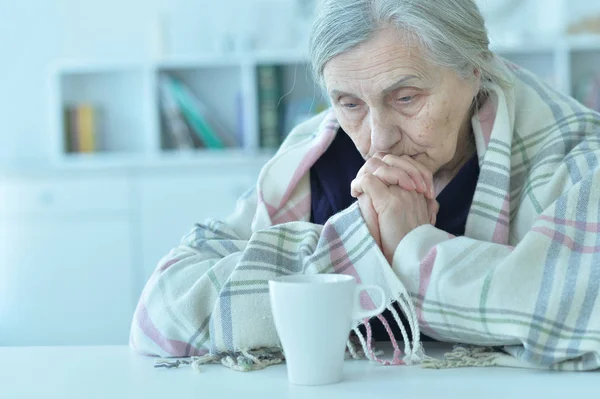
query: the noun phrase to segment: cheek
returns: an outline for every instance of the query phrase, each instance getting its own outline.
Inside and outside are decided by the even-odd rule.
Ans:
[[[436,147],[445,137],[446,128],[445,127],[447,124],[444,116],[440,112],[440,107],[438,107],[434,104],[427,104],[419,114],[417,117],[412,120],[405,121],[405,131],[419,144],[429,147]]]
[[[370,146],[370,129],[365,124],[366,118],[362,115],[354,115],[350,116],[345,114],[344,110],[334,107],[334,112],[339,123],[342,128],[348,135],[350,137],[354,144],[361,154],[368,154]]]
[[[431,107],[431,112],[423,118],[422,128],[432,139],[437,141],[444,140],[457,136],[461,126],[462,104],[452,104],[447,100],[445,100],[440,103]]]
[[[431,127],[431,135],[436,141],[435,146],[440,162],[448,162],[454,157],[459,134],[462,123],[462,112],[460,104],[451,106],[444,104],[439,109],[437,118],[433,118],[430,123]]]
[[[370,145],[370,130],[364,126],[361,122],[354,122],[348,123],[338,119],[340,125],[343,129],[349,136],[360,153],[364,156],[369,153]]]

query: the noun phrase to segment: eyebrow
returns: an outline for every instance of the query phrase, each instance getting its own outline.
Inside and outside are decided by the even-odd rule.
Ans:
[[[414,75],[409,75],[400,79],[396,82],[382,91],[382,93],[384,96],[398,89],[406,86],[408,81],[414,80],[419,78]],[[333,98],[344,96],[355,97],[359,97],[352,93],[342,91],[334,89],[330,92],[330,96]]]

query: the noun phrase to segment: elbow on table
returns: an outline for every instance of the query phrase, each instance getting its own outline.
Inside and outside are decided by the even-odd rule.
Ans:
[[[141,299],[134,314],[131,326],[129,340],[129,346],[138,353],[148,356],[173,357],[178,357],[201,356],[207,354],[208,350],[195,347],[191,343],[181,339],[175,338],[182,335],[175,325],[159,326],[152,320],[146,307]]]

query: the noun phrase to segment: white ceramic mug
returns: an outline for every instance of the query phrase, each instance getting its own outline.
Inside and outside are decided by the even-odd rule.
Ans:
[[[346,345],[353,322],[381,314],[386,307],[384,290],[379,286],[358,284],[352,276],[333,274],[319,274],[315,275],[299,275],[279,277],[269,281],[271,307],[277,332],[282,345],[286,360],[289,381],[294,384],[303,385],[321,385],[339,382],[343,379],[343,366]],[[366,290],[377,290],[381,297],[381,303],[375,310],[364,310],[360,304],[360,293]]]

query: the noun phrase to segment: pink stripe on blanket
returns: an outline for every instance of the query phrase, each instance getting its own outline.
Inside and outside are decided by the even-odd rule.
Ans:
[[[289,199],[300,180],[309,170],[312,165],[321,157],[333,140],[336,131],[332,129],[327,129],[319,135],[319,141],[311,148],[298,165],[279,204],[278,209],[281,209]]]
[[[172,340],[165,337],[156,327],[150,318],[146,307],[140,301],[135,313],[135,321],[139,329],[158,346],[163,350],[173,356],[203,356],[209,352],[206,350],[200,350],[192,346],[185,342],[177,340]],[[150,353],[143,353],[147,355],[153,355]]]
[[[544,227],[535,227],[531,230],[540,233],[548,237],[553,240],[553,241],[565,246],[574,252],[587,254],[592,253],[600,253],[600,246],[587,246],[576,242],[570,237],[556,230]]]
[[[431,279],[433,269],[437,255],[437,248],[433,247],[427,254],[420,264],[420,274],[419,289],[416,309],[418,321],[422,328],[434,331],[433,330],[424,319],[422,310],[423,304],[423,300],[426,296]]]
[[[583,221],[578,221],[563,219],[554,218],[546,215],[542,215],[537,218],[537,220],[544,220],[556,225],[561,225],[565,226],[574,227],[580,230],[588,232],[600,233],[600,223],[590,223]]]
[[[508,244],[509,236],[509,227],[510,219],[505,215],[509,215],[510,210],[509,207],[510,199],[510,195],[508,192],[503,200],[502,211],[499,215],[493,235],[492,242],[504,245]],[[501,223],[503,221],[506,223]]]
[[[264,205],[267,210],[269,217],[272,217],[278,210],[276,207],[270,204],[265,201],[261,191],[259,191],[258,194],[258,203]]]
[[[264,198],[262,190],[258,191],[258,204],[264,204],[270,218],[271,218],[284,207],[286,202],[290,199],[301,178],[307,173],[310,168],[326,150],[333,140],[338,129],[339,125],[333,111],[330,111],[319,127],[318,140],[300,162],[293,175],[283,195],[280,200],[278,205],[268,203]]]
[[[176,259],[170,259],[170,260],[166,262],[158,268],[158,272],[163,272],[173,265],[174,264],[180,260],[178,259],[174,258]]]
[[[279,209],[288,200],[300,180],[314,163],[317,161],[334,139],[336,133],[339,126],[334,112],[330,111],[326,116],[321,124],[317,133],[318,140],[308,152],[298,166],[283,196],[279,205]]]
[[[288,209],[284,212],[277,215],[272,219],[272,224],[280,224],[295,221],[302,220],[306,215],[310,214],[311,201],[311,197],[310,193],[303,198],[294,206]]]
[[[339,234],[331,224],[326,223],[322,232],[322,238],[325,239],[328,244],[331,263],[335,273],[349,275],[354,277],[359,284],[362,281],[344,246]],[[371,310],[377,307],[370,296],[366,291],[362,291],[360,295],[360,303],[363,308],[367,310]]]

